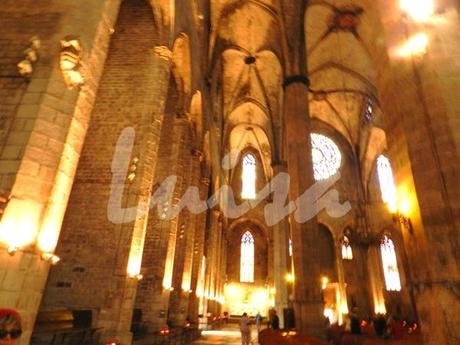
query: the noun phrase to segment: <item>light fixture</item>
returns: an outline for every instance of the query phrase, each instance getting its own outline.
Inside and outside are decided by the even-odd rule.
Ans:
[[[293,274],[289,273],[287,273],[285,278],[287,282],[292,283],[295,281],[295,278]]]
[[[52,253],[48,252],[45,252],[41,254],[41,259],[48,262],[52,265],[54,266],[55,265],[60,261],[60,258],[56,255]]]
[[[322,288],[324,291],[327,287],[329,283],[329,278],[325,276],[323,276],[321,280],[322,284]]]
[[[143,275],[141,274],[135,274],[133,275],[129,275],[129,277],[138,281],[142,280],[143,279]]]
[[[429,41],[429,39],[426,33],[421,32],[416,34],[411,37],[397,50],[397,54],[401,57],[420,56],[424,55],[426,53]]]
[[[79,39],[75,36],[67,36],[61,41],[60,60],[60,68],[63,75],[65,81],[69,89],[77,88],[84,84],[84,79],[80,71],[80,64],[82,49]]]
[[[412,234],[413,233],[413,229],[412,225],[411,220],[408,215],[409,215],[410,211],[410,204],[408,200],[405,199],[401,201],[396,205],[390,206],[388,207],[393,217],[394,222],[396,222],[400,224]]]
[[[12,246],[8,247],[7,251],[9,255],[14,256],[17,251],[19,248],[15,246]]]

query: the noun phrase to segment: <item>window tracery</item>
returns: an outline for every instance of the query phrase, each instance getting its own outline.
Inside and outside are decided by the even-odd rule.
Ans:
[[[397,262],[395,247],[393,242],[388,236],[384,236],[381,242],[380,247],[386,286],[387,291],[401,291],[401,285],[399,272]]]
[[[255,189],[256,181],[256,160],[253,155],[248,153],[243,157],[242,164],[242,188],[241,197],[244,199],[256,199],[256,187]]]
[[[254,282],[254,239],[252,234],[248,230],[242,235],[241,242],[240,269],[240,282],[247,282],[251,283]]]
[[[311,133],[312,153],[312,158],[314,174],[315,181],[324,180],[336,174],[341,165],[341,159],[342,159],[340,151],[336,144],[329,138],[323,135],[315,133]]]

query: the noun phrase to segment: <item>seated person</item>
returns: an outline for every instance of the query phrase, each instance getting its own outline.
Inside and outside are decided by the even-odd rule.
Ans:
[[[21,319],[19,314],[16,310],[10,309],[0,309],[0,345],[15,345],[18,338],[22,335]]]

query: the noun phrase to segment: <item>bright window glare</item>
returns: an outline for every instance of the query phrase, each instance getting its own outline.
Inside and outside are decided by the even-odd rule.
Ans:
[[[337,146],[332,140],[325,136],[320,134],[313,133],[311,134],[312,154],[312,158],[314,174],[315,181],[324,180],[336,174],[341,164],[341,155],[340,151]]]
[[[400,8],[416,21],[420,22],[427,21],[434,13],[434,0],[400,0]]]
[[[254,282],[254,239],[252,235],[248,230],[243,235],[241,241],[241,246],[240,269],[240,282]]]
[[[401,291],[401,286],[399,273],[395,249],[393,241],[386,236],[384,236],[383,240],[380,247],[384,273],[386,286],[387,291]]]
[[[242,188],[241,197],[244,199],[256,199],[256,192],[255,188],[256,180],[256,161],[253,155],[248,154],[243,157],[242,168],[243,169],[242,176]]]

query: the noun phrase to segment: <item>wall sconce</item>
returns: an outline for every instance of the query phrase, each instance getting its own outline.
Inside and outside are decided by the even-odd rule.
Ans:
[[[60,258],[54,254],[52,253],[48,253],[46,252],[41,254],[41,259],[48,262],[52,265],[54,266],[55,265],[60,261]]]
[[[24,59],[20,61],[17,65],[18,71],[22,77],[29,78],[33,72],[33,65],[32,63],[38,61],[38,50],[40,47],[41,43],[37,36],[31,38],[29,47],[24,51]]]
[[[78,38],[74,36],[67,36],[61,41],[60,62],[60,68],[63,75],[65,81],[69,89],[77,88],[84,84],[84,80],[80,70],[81,65],[80,64],[81,54],[82,50],[80,42]]]
[[[287,282],[292,283],[295,281],[294,275],[290,273],[288,273],[285,278]]]
[[[323,276],[321,280],[322,284],[322,290],[325,290],[327,287],[329,283],[329,278],[325,276]]]
[[[399,203],[398,207],[394,207],[390,208],[390,212],[391,212],[393,217],[393,221],[398,223],[400,224],[412,234],[413,233],[413,229],[412,224],[410,219],[407,215],[410,211],[410,206],[408,201],[406,201]]]

